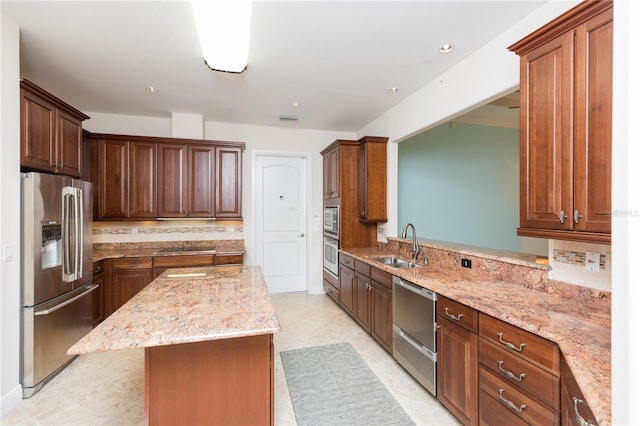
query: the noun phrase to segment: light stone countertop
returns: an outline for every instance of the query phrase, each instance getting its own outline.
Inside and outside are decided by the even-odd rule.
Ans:
[[[443,271],[431,266],[405,269],[389,267],[371,258],[398,254],[374,248],[366,249],[347,249],[341,251],[371,265],[475,309],[552,341],[558,345],[578,384],[591,410],[601,426],[611,424],[611,313],[588,309],[574,301],[524,287],[516,283],[487,280],[474,280],[452,271]]]
[[[176,268],[167,270],[69,349],[68,355],[132,348],[151,347],[276,333],[281,330],[280,325],[260,268],[256,266],[229,266],[225,267]]]

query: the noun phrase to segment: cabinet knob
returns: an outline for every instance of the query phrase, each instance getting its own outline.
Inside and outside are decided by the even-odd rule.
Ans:
[[[573,216],[575,224],[578,224],[580,219],[584,216],[580,215],[578,210],[576,209]]]
[[[563,210],[560,212],[559,219],[560,223],[563,224],[564,224],[566,217],[567,217],[564,211]]]

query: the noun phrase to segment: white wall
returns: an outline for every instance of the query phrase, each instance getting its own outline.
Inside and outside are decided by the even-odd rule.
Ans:
[[[354,139],[356,134],[345,132],[333,132],[244,125],[205,121],[204,126],[204,139],[245,142],[246,146],[243,156],[243,197],[242,201],[243,219],[243,235],[246,249],[245,264],[254,264],[254,246],[253,190],[251,186],[253,179],[253,151],[309,153],[311,160],[311,209],[309,213],[309,253],[310,293],[322,293],[322,223],[312,221],[313,216],[321,217],[322,209],[322,158],[319,152],[336,139]],[[106,133],[171,137],[171,118],[164,119],[145,117],[137,117],[87,112],[92,117],[84,126],[87,130],[97,133]]]
[[[637,406],[640,396],[640,365],[636,355],[638,344],[638,323],[631,318],[631,312],[637,312],[640,296],[640,273],[637,267],[640,256],[640,193],[637,186],[640,181],[640,133],[637,122],[640,115],[640,85],[637,77],[640,73],[640,49],[638,45],[640,38],[640,3],[636,0],[616,0],[614,8],[614,38],[613,137],[612,204],[613,208],[612,241],[613,268],[612,273],[612,324],[613,424],[640,425],[640,411]]]
[[[3,202],[0,213],[0,417],[7,413],[19,403],[22,397],[19,372],[20,274],[20,192],[19,159],[20,118],[19,101],[19,30],[16,24],[2,14],[0,26],[0,189],[0,198]],[[13,261],[4,261],[4,246],[13,246]]]

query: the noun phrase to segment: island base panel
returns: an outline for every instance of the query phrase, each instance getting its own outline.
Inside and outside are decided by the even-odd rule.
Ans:
[[[273,347],[271,334],[165,346],[150,347],[145,349],[145,416],[147,425],[170,425],[185,424],[200,425],[213,424],[226,425],[273,424]]]

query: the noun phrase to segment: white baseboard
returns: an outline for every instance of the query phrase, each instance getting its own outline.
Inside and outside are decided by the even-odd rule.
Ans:
[[[14,409],[22,400],[22,388],[20,384],[19,384],[4,396],[3,394],[0,404],[0,418],[2,418]]]

